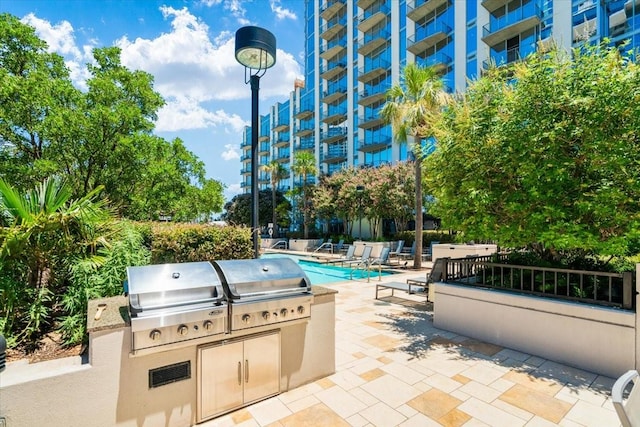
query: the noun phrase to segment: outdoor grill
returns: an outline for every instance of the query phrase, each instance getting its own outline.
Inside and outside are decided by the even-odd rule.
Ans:
[[[312,298],[310,281],[304,272],[294,260],[287,258],[271,258],[267,259],[233,260],[217,261],[213,263],[221,278],[225,293],[229,304],[230,332],[264,326],[308,320],[310,316],[310,309]]]
[[[228,310],[221,281],[210,262],[191,262],[189,263],[165,264],[127,267],[129,303],[129,309],[131,317],[132,349],[134,353],[140,350],[147,349],[162,351],[172,344],[194,339],[227,333]]]

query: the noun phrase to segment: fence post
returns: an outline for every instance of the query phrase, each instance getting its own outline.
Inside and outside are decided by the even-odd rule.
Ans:
[[[623,272],[623,297],[622,308],[629,309],[633,307],[633,287],[632,272]]]

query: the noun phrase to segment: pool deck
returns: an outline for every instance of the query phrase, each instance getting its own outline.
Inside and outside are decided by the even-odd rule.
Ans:
[[[336,290],[336,374],[201,424],[206,427],[249,426],[295,427],[302,426],[501,426],[620,426],[611,402],[610,391],[615,380],[524,353],[483,342],[435,328],[433,324],[433,304],[425,302],[424,295],[410,295],[396,290],[395,297],[386,297],[390,292],[381,291],[380,300],[375,299],[376,280],[356,280],[323,286]],[[400,275],[382,277],[382,281],[403,281],[426,273],[407,271]]]

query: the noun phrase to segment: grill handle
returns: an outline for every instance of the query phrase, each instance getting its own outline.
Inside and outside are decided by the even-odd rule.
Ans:
[[[152,310],[170,308],[206,303],[212,302],[213,303],[217,303],[216,298],[211,298],[196,300],[188,301],[186,305],[185,302],[178,302],[167,304],[159,305],[155,305],[145,306],[144,308],[139,306],[137,298],[134,296],[130,295],[130,304],[132,309],[132,313],[140,313],[146,310]],[[218,303],[213,305],[219,305]]]
[[[290,289],[274,290],[263,292],[244,293],[241,297],[256,297],[278,295],[285,295],[289,294],[294,295],[301,295],[300,288],[295,289]],[[308,294],[308,290],[304,292]]]

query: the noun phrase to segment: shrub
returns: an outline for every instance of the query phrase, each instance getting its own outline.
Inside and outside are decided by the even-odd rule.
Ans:
[[[204,224],[153,224],[151,228],[151,264],[166,263],[221,260],[226,259],[247,259],[253,257],[253,250],[250,229],[246,227],[231,226],[221,227]]]

